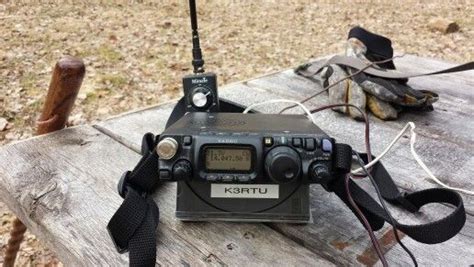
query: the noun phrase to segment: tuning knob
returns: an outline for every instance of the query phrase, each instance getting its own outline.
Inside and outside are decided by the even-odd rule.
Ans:
[[[194,108],[201,109],[205,109],[209,107],[213,100],[213,96],[211,91],[207,88],[203,87],[198,87],[192,92],[191,97],[191,103]]]
[[[327,184],[331,179],[331,174],[327,166],[323,164],[317,163],[315,163],[310,166],[309,171],[310,176],[313,181],[322,184]]]
[[[265,169],[268,176],[272,179],[277,182],[288,182],[296,178],[300,175],[301,165],[301,160],[297,152],[290,147],[282,146],[278,146],[269,151],[266,157],[265,162]]]
[[[173,176],[173,180],[190,180],[192,177],[192,167],[190,162],[186,160],[180,160],[174,164],[172,171]]]

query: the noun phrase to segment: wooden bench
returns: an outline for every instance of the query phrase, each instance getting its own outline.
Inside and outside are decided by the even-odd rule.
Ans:
[[[49,246],[67,266],[127,265],[128,257],[117,253],[106,230],[108,221],[122,201],[117,192],[117,182],[123,171],[133,168],[140,157],[139,150],[142,135],[147,132],[159,133],[163,128],[175,102],[171,101],[160,105],[120,115],[94,125],[78,126],[0,147],[0,198],[27,226],[35,235]],[[165,184],[158,189],[154,197],[162,211],[158,230],[157,263],[161,265],[279,265],[283,266],[320,265],[374,265],[379,261],[361,224],[336,196],[315,185],[311,189],[311,209],[314,222],[306,225],[258,223],[202,222],[180,222],[174,217],[176,184]],[[384,122],[371,117],[371,138],[374,154],[379,153],[408,121],[416,122],[418,135],[417,150],[426,163],[441,180],[453,186],[474,190],[474,181],[471,176],[474,171],[474,74],[470,72],[411,79],[409,84],[416,88],[433,90],[441,95],[432,113],[404,114],[396,121]],[[275,98],[300,100],[319,89],[317,85],[288,70],[221,87],[221,97],[246,105]],[[403,240],[416,256],[421,266],[465,266],[474,264],[474,197],[463,195],[468,216],[464,228],[457,236],[442,244],[431,245],[421,244],[404,235]],[[409,151],[408,138],[404,138],[384,160],[385,165],[400,187],[409,191],[435,187],[413,160]],[[326,110],[314,116],[319,126],[338,141],[350,144],[356,149],[363,150],[363,124]],[[396,243],[388,224],[376,234],[384,248],[389,264],[411,266],[411,260]],[[401,70],[430,71],[448,67],[453,64],[408,55],[395,61]],[[415,216],[393,208],[394,215],[402,222],[425,222],[449,212],[451,208],[443,205],[431,205],[422,209],[422,213]],[[322,96],[308,104],[315,107],[327,103],[327,96]],[[286,105],[260,107],[261,112],[275,112]],[[370,185],[366,181],[361,184],[369,191]]]

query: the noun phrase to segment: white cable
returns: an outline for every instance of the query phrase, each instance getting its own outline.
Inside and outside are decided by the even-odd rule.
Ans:
[[[429,177],[432,180],[441,186],[445,188],[457,191],[466,194],[470,195],[474,195],[474,191],[470,191],[465,189],[453,187],[445,184],[438,179],[434,175],[425,164],[415,150],[416,135],[415,131],[416,125],[412,122],[408,122],[405,126],[400,132],[380,155],[380,156],[373,160],[365,166],[366,169],[372,166],[385,156],[386,154],[401,137],[406,131],[410,126],[410,136],[411,134],[410,143],[410,149],[411,153],[418,164],[425,172]],[[352,174],[359,174],[364,170],[361,168],[351,171]]]
[[[378,157],[370,162],[364,166],[367,169],[374,165],[384,157],[409,128],[410,128],[410,150],[412,155],[418,164],[425,172],[429,177],[432,180],[441,186],[445,188],[453,190],[470,195],[474,195],[474,191],[470,191],[465,189],[453,187],[445,184],[438,179],[434,175],[430,170],[425,164],[415,150],[416,135],[415,131],[416,125],[412,122],[408,122],[398,134]],[[307,107],[300,102],[292,100],[282,99],[273,99],[275,100],[270,100],[259,103],[256,103],[249,106],[243,111],[244,114],[247,113],[254,108],[258,106],[270,104],[275,103],[290,103],[298,105],[307,115],[309,120],[311,120],[315,125],[316,123],[311,113]],[[363,168],[359,168],[350,172],[353,174],[359,174],[363,173]]]
[[[395,144],[403,135],[411,124],[415,125],[411,122],[410,122],[405,125],[405,126],[399,133],[386,148],[378,157],[367,164],[368,165],[363,166],[367,169],[373,166],[374,165],[384,157]],[[359,174],[360,175],[364,173],[363,168],[358,168],[360,169],[352,170],[351,173],[357,175]]]
[[[243,112],[244,114],[249,112],[251,110],[258,106],[276,103],[290,103],[298,105],[307,115],[309,120],[316,124],[316,122],[313,117],[310,111],[306,106],[301,103],[297,101],[285,99],[272,99],[274,100],[270,100],[258,103],[253,104],[247,107]]]
[[[443,187],[463,193],[471,195],[474,195],[474,191],[470,191],[465,189],[448,186],[435,177],[433,174],[429,169],[424,163],[416,152],[414,146],[416,138],[416,134],[414,131],[415,127],[414,123],[410,122],[410,123],[414,125],[410,125],[411,127],[410,131],[411,133],[410,146],[411,152],[413,156],[417,162],[419,164],[432,180],[438,184]]]

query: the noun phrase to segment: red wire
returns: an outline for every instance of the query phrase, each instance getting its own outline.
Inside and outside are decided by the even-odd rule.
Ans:
[[[355,202],[350,191],[349,183],[351,176],[349,172],[345,178],[345,188],[346,192],[349,202],[354,209],[364,225],[368,233],[374,248],[380,260],[384,267],[388,266],[388,264],[383,253],[379,242],[375,235],[367,219],[363,213]],[[370,136],[369,121],[366,113],[360,108],[352,104],[344,103],[339,104],[333,104],[324,106],[310,110],[312,114],[331,108],[344,106],[347,107],[352,107],[356,109],[363,115],[365,124],[365,143],[368,162],[372,162],[372,157],[370,143]],[[362,178],[366,176],[359,176],[356,178]]]
[[[353,199],[349,186],[349,182],[351,177],[350,172],[345,179],[345,186],[346,192],[349,202],[356,212],[365,226],[376,252],[382,263],[384,267],[389,265],[388,264],[381,250],[380,245],[377,239],[374,234],[372,229],[366,218]],[[331,108],[343,106],[348,107],[352,107],[356,109],[363,115],[365,123],[365,140],[366,150],[368,162],[372,162],[372,156],[370,146],[369,125],[369,121],[366,113],[360,108],[352,104],[344,103],[339,104],[334,104],[328,105],[318,108],[311,110],[312,115],[317,112]],[[304,99],[301,103],[305,102],[328,90],[337,84],[362,72],[366,69],[376,64],[380,63],[384,63],[390,61],[399,56],[395,56],[395,57],[381,61],[377,62],[372,62],[363,68],[345,77],[326,87],[322,90]],[[280,114],[289,109],[296,107],[298,105],[293,105],[283,109],[279,112]],[[357,178],[363,178],[367,176],[353,175],[352,177]],[[367,169],[370,173],[371,168]]]

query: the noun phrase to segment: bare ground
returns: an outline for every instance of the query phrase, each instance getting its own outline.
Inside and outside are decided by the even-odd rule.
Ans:
[[[30,137],[45,96],[52,67],[61,56],[68,54],[83,58],[86,64],[87,72],[71,121],[72,125],[87,123],[132,109],[158,103],[181,95],[180,80],[183,75],[190,73],[190,32],[186,1],[168,1],[136,3],[105,1],[91,4],[85,1],[71,5],[71,1],[55,1],[63,4],[39,4],[32,0],[22,4],[0,0],[0,144]],[[438,58],[459,63],[474,60],[474,4],[470,1],[448,2],[429,2],[381,1],[366,2],[342,1],[334,2],[292,1],[199,1],[199,16],[203,50],[208,70],[218,73],[221,85],[304,63],[310,58],[343,51],[347,32],[353,26],[358,25],[391,38],[397,51]],[[22,266],[61,265],[50,251],[29,233],[17,261]],[[430,30],[427,22],[439,16],[457,22],[461,29],[457,32],[448,34]],[[13,216],[2,203],[0,209],[0,249],[4,250]],[[7,124],[2,131],[2,118]]]

